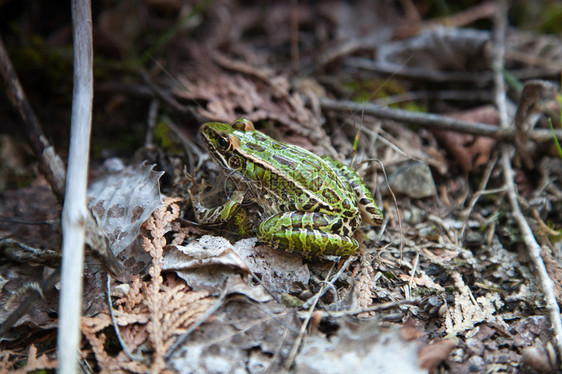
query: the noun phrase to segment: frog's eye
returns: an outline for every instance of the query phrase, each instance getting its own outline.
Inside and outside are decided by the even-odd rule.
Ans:
[[[251,131],[255,130],[253,123],[249,120],[245,119],[237,119],[232,125],[233,128],[237,130],[246,131]]]
[[[218,145],[221,150],[224,151],[228,150],[230,143],[228,137],[224,136],[220,136],[218,140]]]

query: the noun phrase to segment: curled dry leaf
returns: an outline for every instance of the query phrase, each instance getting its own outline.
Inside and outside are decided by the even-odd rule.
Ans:
[[[180,278],[184,279],[189,286],[196,290],[206,290],[210,292],[214,292],[221,289],[227,279],[233,276],[243,274],[248,274],[249,270],[245,263],[235,251],[229,241],[223,238],[210,236],[203,236],[201,239],[186,246],[169,246],[164,256],[162,269],[166,271],[174,271]]]
[[[94,215],[106,232],[111,243],[115,255],[119,254],[133,242],[138,235],[140,227],[148,218],[156,208],[162,205],[159,187],[159,180],[163,173],[153,171],[154,165],[142,163],[135,166],[125,167],[113,170],[102,178],[91,184],[88,191],[89,199],[88,205]]]
[[[254,67],[244,61],[231,60],[217,51],[204,51],[199,47],[195,46],[191,52],[195,57],[194,65],[189,71],[178,77],[181,87],[174,90],[174,94],[181,99],[199,102],[199,112],[204,118],[214,121],[232,122],[240,117],[244,117],[256,123],[265,120],[273,120],[284,125],[294,132],[311,139],[314,143],[329,147],[329,139],[321,124],[320,117],[307,108],[304,102],[297,93],[289,93],[290,84],[286,76],[275,76],[269,71]]]
[[[196,290],[206,290],[212,293],[222,288],[226,279],[232,279],[233,275],[248,274],[253,273],[260,278],[264,285],[271,292],[278,295],[289,292],[298,285],[307,284],[310,276],[308,268],[302,261],[301,257],[279,250],[264,246],[255,246],[256,242],[255,238],[240,240],[233,245],[222,237],[204,236],[200,239],[186,246],[170,246],[164,255],[163,270],[174,271],[187,282],[189,286]],[[255,292],[247,289],[245,292]]]

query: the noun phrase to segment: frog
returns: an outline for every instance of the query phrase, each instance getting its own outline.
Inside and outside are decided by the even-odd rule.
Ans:
[[[359,249],[359,243],[352,235],[361,224],[380,225],[384,216],[360,176],[350,167],[328,156],[319,156],[299,146],[280,142],[256,129],[251,121],[241,118],[230,124],[219,122],[207,122],[200,127],[200,135],[205,148],[213,160],[226,175],[235,182],[235,187],[224,204],[214,207],[206,207],[196,195],[192,200],[195,217],[198,223],[204,225],[220,225],[235,221],[237,227],[243,227],[240,233],[247,237],[254,234],[261,243],[312,259],[327,256],[348,256],[356,254]]]

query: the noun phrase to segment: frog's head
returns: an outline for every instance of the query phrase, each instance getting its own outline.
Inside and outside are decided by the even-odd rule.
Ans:
[[[244,136],[244,132],[249,131],[253,131],[254,127],[251,121],[244,119],[239,119],[231,125],[225,123],[215,122],[206,123],[201,126],[200,132],[203,142],[209,153],[219,166],[229,169],[239,169],[241,165],[240,157],[236,154],[240,147],[240,138]]]

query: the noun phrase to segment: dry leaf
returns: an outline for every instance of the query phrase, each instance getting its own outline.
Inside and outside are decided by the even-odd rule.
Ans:
[[[402,338],[398,328],[383,329],[374,322],[359,324],[344,321],[335,334],[328,339],[323,334],[315,334],[305,337],[301,350],[296,359],[296,371],[300,373],[322,373],[326,374],[337,373],[405,373],[409,374],[420,373],[427,373],[418,364],[417,346],[415,342],[407,341]]]
[[[433,130],[432,132],[455,158],[458,163],[465,172],[474,171],[479,167],[486,164],[489,160],[491,152],[493,151],[496,144],[496,140],[491,138],[460,133],[452,131],[438,130]],[[459,113],[448,113],[446,116],[471,122],[492,124],[496,126],[499,122],[497,111],[493,106],[484,106]]]
[[[424,346],[419,350],[418,355],[421,368],[427,369],[429,372],[433,372],[440,363],[447,359],[452,351],[456,345],[450,340],[442,340],[444,341],[435,342]]]
[[[455,303],[447,309],[445,316],[445,325],[448,336],[454,336],[465,331],[473,328],[476,324],[484,321],[493,322],[499,325],[505,325],[504,321],[494,316],[495,312],[503,306],[500,295],[496,292],[486,294],[477,298],[475,304],[470,289],[465,284],[458,272],[453,272],[452,276],[459,291],[455,295]]]
[[[88,190],[89,200],[89,207],[96,218],[106,232],[111,243],[114,254],[118,255],[134,241],[138,234],[141,225],[152,213],[158,207],[162,205],[159,187],[159,180],[163,173],[153,171],[154,165],[142,163],[133,167],[117,168],[91,184]]]

